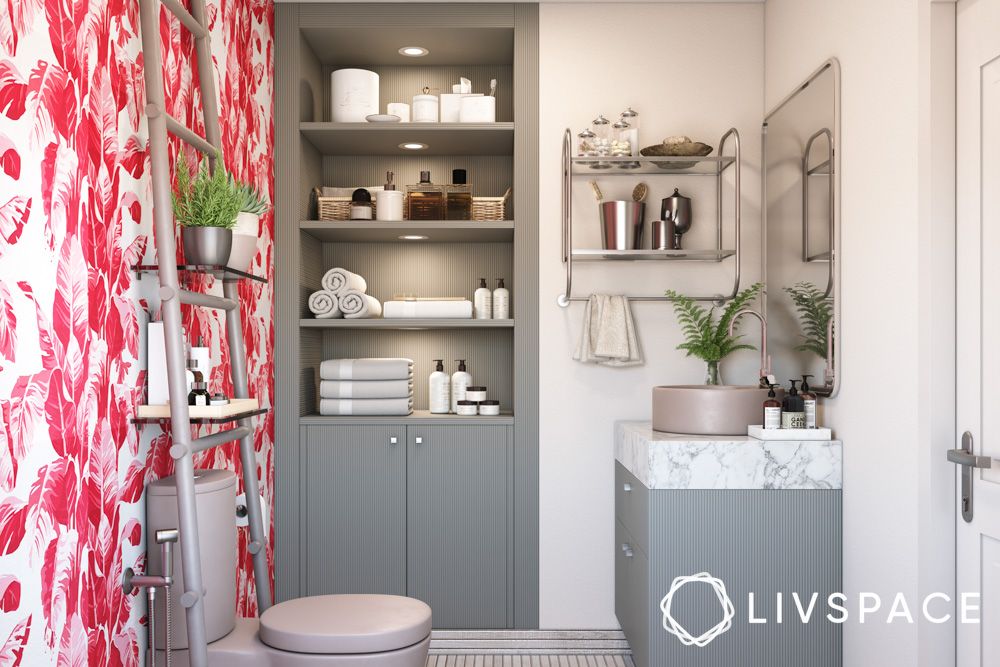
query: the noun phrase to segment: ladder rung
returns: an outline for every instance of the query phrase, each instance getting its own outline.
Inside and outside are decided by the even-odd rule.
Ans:
[[[201,152],[211,157],[218,155],[220,151],[208,141],[179,121],[174,118],[169,114],[165,114],[167,129],[172,133]]]
[[[249,436],[252,430],[248,427],[236,427],[196,438],[192,442],[192,451],[199,452]]]
[[[181,303],[190,305],[225,310],[232,310],[237,307],[237,303],[231,299],[185,290],[180,290],[179,293]]]
[[[208,30],[195,19],[184,7],[179,0],[160,0],[162,4],[178,18],[188,29],[195,37],[204,38],[208,36]]]

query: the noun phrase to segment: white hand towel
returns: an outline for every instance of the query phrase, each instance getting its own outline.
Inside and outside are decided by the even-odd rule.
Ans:
[[[325,399],[365,399],[388,398],[412,398],[413,388],[412,380],[408,379],[402,380],[352,380],[348,381],[324,380],[320,382],[320,398]]]
[[[396,399],[352,399],[348,400],[332,399],[321,399],[319,409],[321,415],[365,415],[369,416],[382,415],[405,416],[412,413],[412,398],[398,398]]]
[[[382,312],[382,304],[375,298],[362,292],[354,290],[348,290],[340,293],[340,308],[346,318],[354,319],[359,318],[377,318],[381,316]]]
[[[614,367],[641,365],[643,361],[628,300],[623,296],[601,295],[591,295],[585,308],[583,327],[579,343],[574,359],[586,363],[593,363]]]
[[[338,267],[331,269],[325,273],[321,281],[323,289],[334,293],[339,297],[343,296],[344,292],[348,290],[356,290],[362,293],[367,292],[367,284],[364,278],[359,275]]]
[[[335,293],[325,290],[320,290],[311,294],[308,301],[308,307],[317,319],[339,318],[344,316],[339,307],[339,300]]]
[[[320,366],[320,380],[412,380],[413,360],[404,358],[362,358],[360,359],[335,359],[323,361]]]

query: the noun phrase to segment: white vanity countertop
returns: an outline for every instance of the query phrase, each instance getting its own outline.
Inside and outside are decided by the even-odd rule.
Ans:
[[[840,441],[762,441],[746,436],[703,436],[661,433],[652,429],[650,422],[618,422],[615,426],[615,458],[649,489],[732,489],[809,490],[842,488],[842,445]]]

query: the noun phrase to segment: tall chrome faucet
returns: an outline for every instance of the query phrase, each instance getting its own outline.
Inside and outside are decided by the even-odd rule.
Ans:
[[[733,336],[737,322],[741,316],[749,314],[754,316],[760,321],[761,329],[761,354],[759,378],[766,378],[772,374],[771,365],[771,358],[767,351],[767,324],[763,315],[756,311],[751,309],[744,309],[736,313],[731,320],[728,330],[728,335]]]

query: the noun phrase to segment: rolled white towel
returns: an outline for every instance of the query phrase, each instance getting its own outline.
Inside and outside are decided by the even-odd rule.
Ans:
[[[345,318],[355,319],[356,318],[377,318],[381,316],[382,312],[382,304],[375,298],[362,292],[354,290],[348,290],[340,294],[340,301],[339,306]]]
[[[364,278],[359,275],[342,268],[337,267],[331,269],[325,273],[321,281],[323,289],[342,297],[347,290],[355,290],[362,293],[367,292],[367,284]]]
[[[326,290],[320,290],[311,294],[308,301],[308,307],[317,319],[339,318],[344,316],[339,307],[339,299],[335,294]]]

